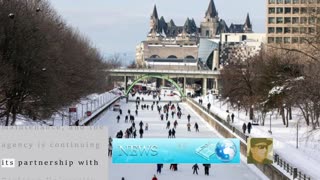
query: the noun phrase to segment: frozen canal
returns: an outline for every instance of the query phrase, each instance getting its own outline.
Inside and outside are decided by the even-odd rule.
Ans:
[[[241,161],[241,163],[236,165],[232,164],[229,165],[211,164],[210,172],[210,176],[204,176],[204,168],[202,164],[198,164],[200,169],[198,171],[199,175],[192,175],[192,164],[178,164],[178,171],[171,171],[169,168],[170,164],[164,164],[161,174],[156,174],[156,164],[111,164],[111,158],[109,158],[109,180],[121,180],[121,177],[125,177],[125,180],[151,180],[155,173],[158,179],[159,180],[203,180],[207,179],[232,180],[253,180],[262,179],[257,172],[253,167],[250,168],[246,163]],[[209,125],[188,106],[183,103],[178,103],[182,110],[182,115],[181,119],[178,119],[178,125],[176,129],[176,138],[211,138],[221,137]],[[139,122],[142,120],[144,124],[148,123],[149,127],[149,130],[143,133],[144,138],[168,138],[168,129],[166,129],[166,120],[161,121],[160,116],[155,106],[153,111],[145,109],[143,111],[139,106],[138,116],[135,116],[135,121],[137,129],[139,129]],[[133,102],[126,103],[124,99],[120,102],[123,113],[118,124],[116,118],[119,113],[110,109],[102,114],[95,125],[104,125],[108,126],[110,136],[115,137],[116,133],[121,130],[124,131],[131,126],[131,123],[124,123],[125,115],[129,114],[127,109],[131,109],[131,114],[135,114],[136,104]],[[187,115],[191,114],[191,132],[187,132]],[[195,132],[194,125],[196,121],[199,125],[200,132]],[[169,119],[171,122],[171,129],[173,126],[173,121],[177,119],[176,114],[173,120],[169,112]],[[147,101],[139,103],[151,106],[152,102],[146,102]],[[158,103],[162,106],[166,103]],[[151,99],[148,97],[143,97],[146,99]],[[139,138],[139,133],[137,133],[137,138]],[[166,97],[162,99],[167,99],[170,97]]]

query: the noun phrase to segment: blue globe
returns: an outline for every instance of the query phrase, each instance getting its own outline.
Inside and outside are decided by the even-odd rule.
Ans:
[[[215,148],[215,152],[218,159],[224,162],[228,162],[232,161],[235,156],[237,152],[236,145],[230,140],[224,139],[226,140],[222,140],[217,143]]]

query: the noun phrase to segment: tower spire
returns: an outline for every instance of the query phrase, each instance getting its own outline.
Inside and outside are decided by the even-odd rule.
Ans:
[[[251,29],[252,27],[252,25],[250,21],[249,13],[247,13],[247,15],[246,20],[244,24],[246,27]]]
[[[216,17],[217,15],[218,17],[218,14],[216,10],[215,5],[213,1],[214,0],[210,0],[210,2],[208,8],[206,12],[206,16],[208,16],[212,18]]]
[[[153,18],[158,19],[158,15],[156,5],[155,3],[154,7],[153,12],[151,16],[151,18]]]

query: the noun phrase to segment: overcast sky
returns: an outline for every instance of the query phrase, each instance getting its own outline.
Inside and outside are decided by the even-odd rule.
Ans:
[[[149,19],[153,9],[154,4],[156,3],[159,17],[164,16],[166,21],[173,19],[176,25],[183,25],[187,17],[194,18],[198,27],[203,19],[210,0],[50,0],[53,6],[67,23],[77,29],[83,34],[87,36],[92,42],[104,55],[116,53],[131,52],[135,52],[135,47],[140,41],[145,40],[149,29]],[[254,32],[265,32],[265,28],[266,4],[265,0],[214,0],[220,18],[224,19],[229,27],[231,23],[244,23],[247,14],[249,12]]]

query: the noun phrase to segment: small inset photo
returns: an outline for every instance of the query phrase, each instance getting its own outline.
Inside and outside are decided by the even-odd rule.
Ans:
[[[247,163],[250,164],[272,164],[273,162],[273,139],[271,138],[248,138],[247,147]]]

